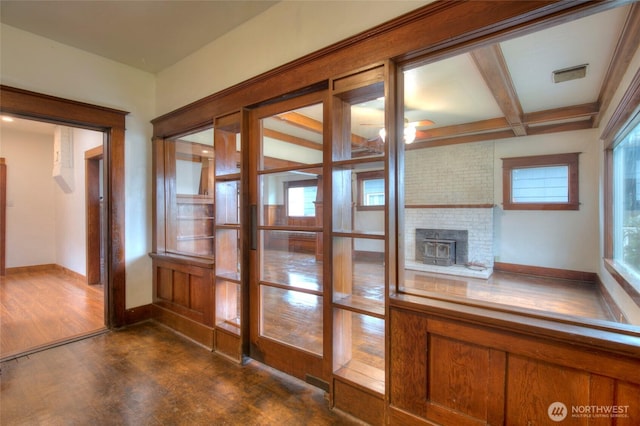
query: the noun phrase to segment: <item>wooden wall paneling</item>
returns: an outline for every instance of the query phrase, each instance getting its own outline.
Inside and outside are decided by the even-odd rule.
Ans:
[[[191,308],[190,303],[190,275],[182,271],[172,270],[173,278],[172,282],[173,290],[173,297],[172,302],[186,308]]]
[[[213,316],[215,303],[214,296],[213,272],[212,267],[205,267],[190,265],[188,261],[174,262],[165,258],[160,260],[157,255],[153,263],[156,281],[155,285],[156,293],[155,303],[184,317],[212,328],[214,321]]]
[[[589,372],[572,369],[525,357],[514,355],[509,355],[506,386],[507,390],[505,424],[543,424],[549,421],[548,407],[555,402],[561,402],[571,411],[571,406],[588,405],[590,400],[589,390],[590,376]],[[578,424],[587,424],[586,419]]]
[[[156,267],[156,295],[155,299],[162,299],[166,301],[173,301],[173,272],[171,269],[164,267]]]
[[[620,416],[615,418],[618,426],[630,426],[637,425],[640,418],[640,383],[630,383],[626,381],[619,380],[615,382],[614,392],[615,398],[612,405],[619,407]]]
[[[333,387],[334,399],[336,402],[335,407],[343,411],[353,415],[371,425],[381,425],[385,424],[385,401],[383,396],[362,388],[356,387],[349,383],[345,383],[335,378]]]
[[[629,358],[607,351],[586,350],[584,344],[572,343],[562,343],[553,338],[525,334],[518,337],[516,346],[514,343],[514,336],[499,332],[498,328],[476,325],[478,326],[465,325],[460,322],[434,319],[429,322],[430,332],[460,339],[464,341],[481,345],[487,345],[487,341],[491,343],[490,347],[510,353],[532,358],[566,367],[585,370],[619,379],[629,379],[640,384],[640,366],[637,359]]]
[[[640,415],[640,354],[625,356],[600,349],[579,347],[574,344],[560,343],[557,339],[514,332],[487,325],[481,327],[465,321],[446,319],[439,315],[399,310],[392,307],[391,315],[389,419],[416,423],[425,422],[462,425],[483,424],[550,424],[548,408],[553,402],[562,402],[566,407],[570,424],[632,424]],[[596,406],[619,410],[627,410],[626,417],[601,416],[589,418],[577,415]]]
[[[154,303],[151,307],[153,319],[167,327],[191,339],[210,350],[214,350],[214,329],[192,320],[168,308],[162,304]]]
[[[422,417],[426,417],[428,400],[427,385],[428,370],[427,355],[428,348],[427,317],[419,314],[411,315],[403,314],[394,309],[390,311],[390,344],[389,401],[390,405]]]
[[[477,419],[487,421],[489,385],[490,374],[494,372],[489,369],[490,352],[488,348],[436,335],[431,335],[429,346],[429,372],[427,382],[429,399],[431,403],[451,409]],[[448,415],[444,418],[451,420],[452,415]]]
[[[215,329],[215,351],[237,362],[242,362],[241,340],[240,336],[230,333],[220,329]]]

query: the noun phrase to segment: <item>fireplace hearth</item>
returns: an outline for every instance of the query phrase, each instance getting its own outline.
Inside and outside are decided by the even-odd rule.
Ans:
[[[455,263],[456,253],[456,240],[445,240],[435,238],[437,239],[424,239],[424,252],[423,261],[425,264],[429,264],[445,266],[450,266]]]
[[[444,266],[461,265],[465,265],[468,261],[468,230],[432,229],[416,229],[416,239],[415,260],[424,264]]]

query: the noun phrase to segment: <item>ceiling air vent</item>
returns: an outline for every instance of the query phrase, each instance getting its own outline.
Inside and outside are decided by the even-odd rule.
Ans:
[[[586,77],[587,64],[583,64],[581,65],[575,66],[563,69],[553,71],[553,79],[554,83],[558,83]]]

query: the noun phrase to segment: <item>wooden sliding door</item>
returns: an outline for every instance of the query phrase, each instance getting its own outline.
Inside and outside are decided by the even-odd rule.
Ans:
[[[327,332],[328,302],[323,273],[323,211],[322,207],[323,161],[325,141],[323,93],[316,93],[257,108],[251,112],[251,154],[249,191],[253,218],[250,284],[250,356],[284,372],[320,385],[329,382],[330,365],[327,359],[330,337]]]

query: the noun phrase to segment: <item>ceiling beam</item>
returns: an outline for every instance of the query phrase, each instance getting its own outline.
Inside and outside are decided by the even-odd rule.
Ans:
[[[490,140],[494,140],[514,137],[514,134],[512,130],[505,130],[500,131],[458,136],[431,140],[416,141],[411,144],[405,145],[405,149],[408,150],[436,147],[485,141]]]
[[[278,114],[272,117],[288,123],[299,128],[321,134],[323,133],[323,123],[317,120],[311,118],[299,113],[295,112],[285,112],[287,113]]]
[[[602,85],[598,100],[602,112],[606,111],[609,106],[614,94],[620,83],[640,43],[640,4],[633,3],[617,44]],[[598,127],[602,117],[599,113],[593,121],[593,126]]]
[[[304,147],[316,150],[320,150],[324,149],[322,144],[316,143],[306,139],[298,137],[285,133],[270,129],[264,128],[263,131],[263,136]]]
[[[507,120],[512,128],[515,135],[520,136],[526,135],[526,128],[522,120],[523,112],[501,49],[498,43],[484,47],[478,48],[470,52],[471,56]]]
[[[311,118],[296,112],[288,112],[272,116],[276,119],[288,123],[301,129],[313,132],[319,134],[323,134],[323,122]],[[351,133],[351,141],[354,146],[370,148],[373,144],[369,140],[356,134]]]
[[[589,129],[593,127],[593,119],[589,119],[564,123],[559,123],[537,126],[532,126],[528,128],[529,135],[535,135],[555,133],[567,131],[572,131],[576,130]]]
[[[558,108],[523,114],[523,123],[529,125],[542,123],[552,121],[566,120],[587,117],[592,117],[598,114],[600,110],[599,104],[597,103],[592,103]]]
[[[416,141],[438,139],[450,137],[456,137],[467,134],[509,129],[510,125],[505,118],[501,117],[497,118],[456,125],[447,126],[426,130],[418,130],[416,133]]]
[[[514,133],[510,128],[509,123],[503,118],[497,118],[465,124],[449,126],[425,131],[417,131],[416,140],[412,145],[407,145],[407,149],[414,149],[474,142],[515,137]],[[585,104],[540,111],[524,115],[522,122],[527,125],[527,135],[534,135],[591,128],[593,124],[593,117],[599,112],[598,103]],[[565,120],[574,120],[569,122],[557,123]]]

